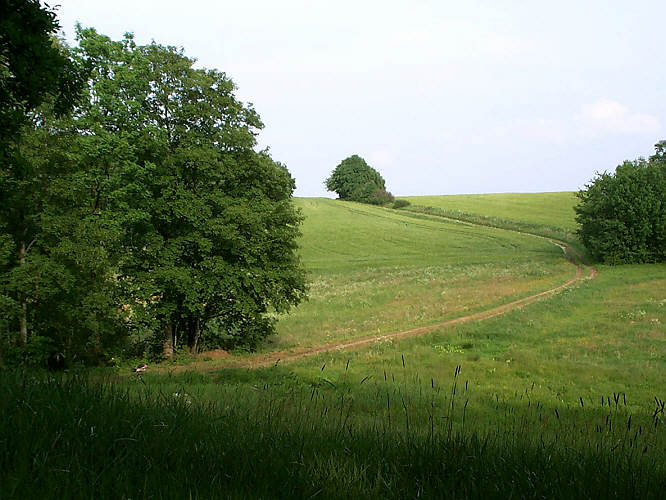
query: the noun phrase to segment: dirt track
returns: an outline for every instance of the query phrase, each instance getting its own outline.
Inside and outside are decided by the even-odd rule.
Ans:
[[[529,233],[521,232],[539,238],[547,240],[560,247],[576,270],[575,276],[566,282],[558,286],[508,303],[475,313],[414,328],[375,335],[298,350],[294,349],[289,351],[276,351],[231,361],[222,366],[218,365],[212,366],[205,362],[197,362],[184,366],[172,367],[170,371],[194,370],[199,371],[215,371],[226,368],[255,368],[274,365],[283,363],[330,351],[339,351],[360,348],[381,340],[404,338],[418,336],[441,328],[473,321],[478,321],[495,317],[520,308],[557,293],[571,286],[582,279],[592,279],[598,274],[596,269],[583,263],[581,255],[572,247],[561,241]]]

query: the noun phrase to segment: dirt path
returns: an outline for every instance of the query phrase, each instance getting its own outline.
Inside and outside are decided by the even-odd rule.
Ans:
[[[361,348],[382,340],[397,339],[419,336],[434,330],[464,323],[492,318],[520,308],[553,295],[571,286],[582,279],[592,279],[598,274],[596,269],[583,263],[582,257],[577,250],[561,241],[525,232],[498,228],[503,230],[517,232],[546,240],[560,247],[567,258],[576,269],[575,276],[559,286],[495,307],[475,313],[418,327],[381,334],[368,336],[346,341],[326,344],[312,348],[294,349],[287,351],[275,351],[235,360],[231,360],[223,365],[212,366],[206,362],[197,362],[183,366],[171,367],[168,371],[177,372],[188,370],[208,372],[220,370],[226,368],[256,368],[275,365],[331,351],[341,351]]]

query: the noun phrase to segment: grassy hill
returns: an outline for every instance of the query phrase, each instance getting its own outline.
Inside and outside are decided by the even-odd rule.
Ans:
[[[305,216],[300,244],[303,263],[309,271],[310,300],[285,317],[281,318],[278,335],[268,349],[309,346],[420,325],[482,309],[549,288],[567,280],[576,272],[558,247],[545,240],[492,228],[482,227],[349,202],[326,199],[296,199]]]
[[[106,370],[60,379],[32,374],[4,376],[0,385],[0,497],[193,498],[660,498],[666,486],[666,328],[666,264],[600,267],[598,276],[525,308],[482,321],[439,328],[420,337],[399,340],[379,339],[361,350],[328,352],[259,369],[230,366],[257,356],[247,354],[184,366],[151,367],[142,379]],[[311,300],[280,321],[280,335],[263,350],[289,350],[432,322],[497,305],[567,280],[575,270],[558,247],[539,237],[457,222],[435,215],[452,197],[442,197],[442,205],[429,215],[319,199],[296,199],[306,218],[301,241],[302,258],[310,273]],[[554,224],[565,229],[570,194],[506,195],[514,202],[497,211],[489,199],[500,195],[458,198],[456,210],[489,220],[498,215],[524,227]]]
[[[517,231],[522,231],[565,241],[577,248],[579,252],[585,252],[576,235],[577,226],[573,208],[577,202],[573,192],[558,192],[556,193],[463,195],[406,197],[413,205],[405,209],[412,212],[429,214]]]
[[[433,196],[414,196],[405,198],[415,205],[433,207],[447,210],[498,218],[516,222],[561,228],[573,233],[577,228],[573,208],[578,201],[573,192],[553,192],[551,193],[513,193],[489,194]]]

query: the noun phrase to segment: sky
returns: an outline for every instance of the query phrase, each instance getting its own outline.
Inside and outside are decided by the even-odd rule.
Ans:
[[[202,67],[223,71],[237,84],[237,98],[253,104],[266,126],[258,135],[259,148],[270,147],[272,158],[286,164],[297,184],[296,196],[332,196],[322,184],[337,164],[354,153],[362,157],[386,179],[387,189],[397,196],[480,193],[574,191],[583,188],[597,172],[612,171],[621,161],[652,155],[654,143],[666,138],[666,53],[663,49],[663,21],[666,17],[666,1],[578,0],[407,1],[203,0],[176,1],[166,0],[60,0],[57,14],[68,41],[72,44],[76,22],[116,39],[131,31],[138,43],[154,42],[180,47]]]

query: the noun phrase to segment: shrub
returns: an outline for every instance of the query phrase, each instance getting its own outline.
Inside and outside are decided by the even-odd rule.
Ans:
[[[329,178],[325,180],[325,185],[328,191],[336,192],[340,199],[378,205],[382,205],[393,201],[393,196],[386,189],[384,180],[378,172],[367,164],[364,159],[354,154],[340,163],[334,170]]]
[[[392,194],[384,189],[377,189],[371,196],[367,198],[366,202],[370,204],[377,205],[383,205],[391,203],[395,200]]]
[[[411,204],[408,200],[402,199],[398,199],[394,201],[393,206],[392,208],[397,209],[405,208],[406,207],[411,205]]]
[[[656,145],[657,153],[648,160],[642,159],[627,161],[617,167],[614,174],[604,173],[598,174],[586,188],[576,193],[581,202],[575,207],[576,219],[580,225],[578,233],[592,257],[607,264],[658,262],[666,262],[666,140]]]

